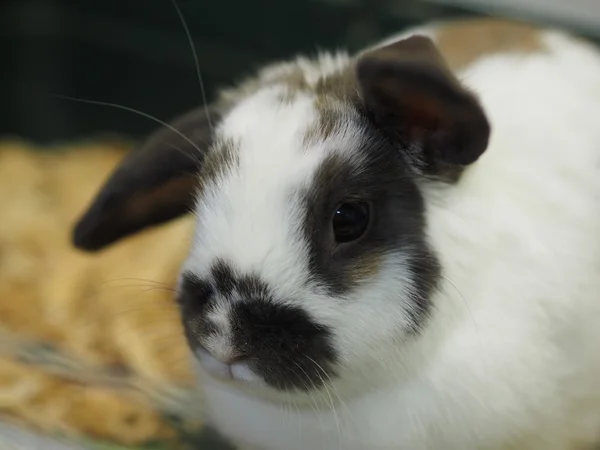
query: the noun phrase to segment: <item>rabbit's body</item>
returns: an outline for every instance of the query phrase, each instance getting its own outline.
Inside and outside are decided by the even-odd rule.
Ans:
[[[208,158],[196,207],[199,227],[180,281],[183,319],[189,341],[197,358],[212,422],[223,434],[241,445],[264,450],[388,450],[471,449],[584,450],[600,440],[600,128],[597,117],[600,104],[600,54],[587,44],[554,31],[527,31],[517,45],[497,48],[485,55],[464,40],[446,48],[449,29],[462,34],[470,25],[438,25],[418,32],[432,37],[461,82],[478,96],[492,129],[487,143],[485,121],[452,81],[440,86],[443,71],[429,70],[415,54],[434,65],[437,60],[422,41],[408,39],[398,48],[392,43],[412,35],[413,31],[385,42],[358,65],[358,82],[352,77],[355,59],[341,54],[273,66],[256,79],[224,95],[213,159]],[[404,159],[413,172],[388,176],[383,164],[381,179],[396,194],[372,208],[384,224],[360,238],[376,248],[385,238],[394,242],[379,252],[360,254],[347,271],[335,272],[346,254],[321,267],[312,247],[300,238],[293,223],[306,220],[287,187],[301,185],[318,201],[313,182],[321,189],[318,167],[336,151],[369,174],[370,154],[355,149],[379,139],[352,105],[366,103],[365,114],[385,133],[400,120],[406,121],[385,136],[393,142],[401,134]],[[391,204],[402,228],[399,238],[384,217]],[[391,71],[408,88],[399,91],[385,76]],[[433,139],[433,153],[427,153],[431,129],[444,131]],[[413,70],[423,70],[423,82],[413,80]],[[323,89],[334,106],[323,109]],[[280,348],[281,354],[267,352],[267,342]],[[336,285],[348,272],[350,287]],[[444,116],[445,101],[457,104]],[[351,75],[325,82],[345,70]],[[316,119],[322,126],[316,133],[310,124]],[[436,120],[418,122],[430,113]],[[257,320],[264,325],[247,332]],[[411,179],[401,190],[395,184]],[[214,285],[203,277],[211,272]],[[263,309],[249,310],[258,301]]]
[[[528,54],[510,52],[484,56],[461,71],[458,77],[477,93],[494,127],[488,150],[457,186],[425,186],[429,237],[444,267],[445,281],[434,302],[437,312],[420,341],[398,359],[386,361],[388,372],[376,375],[386,380],[365,386],[365,393],[357,398],[339,398],[334,388],[320,394],[318,413],[311,404],[299,410],[293,405],[271,405],[203,379],[216,425],[228,436],[272,450],[338,449],[351,450],[384,449],[483,449],[515,448],[532,450],[579,449],[599,441],[600,428],[600,191],[600,56],[592,49],[553,31],[540,34],[545,50]]]

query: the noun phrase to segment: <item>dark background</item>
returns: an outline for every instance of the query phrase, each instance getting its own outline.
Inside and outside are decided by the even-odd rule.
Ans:
[[[91,105],[58,98],[54,94],[119,104],[166,120],[203,101],[188,39],[172,0],[0,0],[0,137],[20,137],[43,144],[116,133],[138,138],[156,127],[156,123],[139,115],[107,106]],[[233,82],[262,64],[298,53],[310,53],[320,48],[344,47],[354,50],[406,27],[437,19],[472,16],[476,13],[422,0],[176,0],[188,24],[197,53],[207,96],[210,101],[217,88]],[[495,12],[503,0],[498,0],[479,10]]]
[[[57,98],[53,94],[110,102],[137,109],[165,120],[203,101],[188,40],[171,0],[0,0],[0,136],[17,136],[44,144],[115,132],[137,137],[153,129],[157,125],[149,119],[111,107],[85,104]],[[356,49],[385,35],[433,18],[463,16],[468,14],[460,9],[432,5],[416,0],[177,0],[189,26],[197,52],[207,97],[211,98],[217,87],[232,82],[265,62],[286,57],[298,52],[313,52],[318,48],[342,46]]]

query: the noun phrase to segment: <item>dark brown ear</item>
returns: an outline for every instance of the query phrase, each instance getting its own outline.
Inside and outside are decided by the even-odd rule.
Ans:
[[[151,135],[144,144],[127,155],[101,188],[99,192],[87,210],[76,224],[73,233],[73,243],[75,247],[88,251],[97,251],[129,235],[176,218],[190,211],[192,207],[199,169],[212,138],[210,119],[216,119],[214,110],[201,107],[181,116],[170,123],[170,127],[162,127]]]
[[[476,161],[486,149],[490,133],[490,125],[475,96],[463,88],[451,72],[432,41],[425,36],[414,36],[363,54],[357,62],[357,76],[360,94],[365,107],[375,123],[404,148],[415,168],[426,174],[437,175],[448,168],[463,167]]]

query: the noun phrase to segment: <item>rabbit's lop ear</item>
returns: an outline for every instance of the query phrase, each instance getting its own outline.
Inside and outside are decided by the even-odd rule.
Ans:
[[[464,88],[451,72],[432,40],[427,37],[416,35],[367,52],[360,57],[357,66],[357,75],[360,93],[366,108],[377,125],[406,151],[411,151],[410,159],[422,173],[435,176],[448,169],[454,169],[466,166],[476,161],[486,149],[490,133],[490,126],[484,112],[475,96]]]
[[[183,115],[156,131],[139,147],[126,156],[104,184],[91,204],[76,224],[72,236],[74,246],[85,251],[98,251],[123,238],[147,228],[169,221],[191,211],[197,183],[197,176],[206,151],[209,147],[212,139],[211,119],[216,120],[214,108],[201,107]]]

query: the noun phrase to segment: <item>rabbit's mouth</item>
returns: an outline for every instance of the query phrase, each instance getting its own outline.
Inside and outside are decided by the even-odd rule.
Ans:
[[[308,392],[318,389],[335,377],[339,356],[333,341],[333,334],[329,327],[319,322],[297,302],[275,298],[268,286],[257,277],[239,276],[227,272],[227,283],[223,283],[224,273],[219,274],[219,283],[201,278],[185,271],[180,279],[179,300],[183,325],[188,343],[201,369],[213,378],[253,386],[263,385],[275,390]]]
[[[224,381],[230,381],[245,384],[251,386],[258,386],[265,385],[263,378],[254,371],[251,366],[251,362],[247,360],[234,358],[229,360],[222,360],[214,356],[208,350],[199,345],[195,350],[194,355],[203,371],[214,378]]]
[[[228,309],[228,321],[214,326],[215,314],[207,314],[209,323],[214,324],[201,330],[196,328],[201,321],[184,317],[184,325],[189,344],[197,361],[203,372],[216,379],[257,388],[262,386],[284,391],[295,391],[306,392],[319,389],[337,375],[335,370],[337,355],[330,342],[330,332],[324,327],[312,322],[304,311],[295,307],[276,305],[257,300],[236,304]]]

